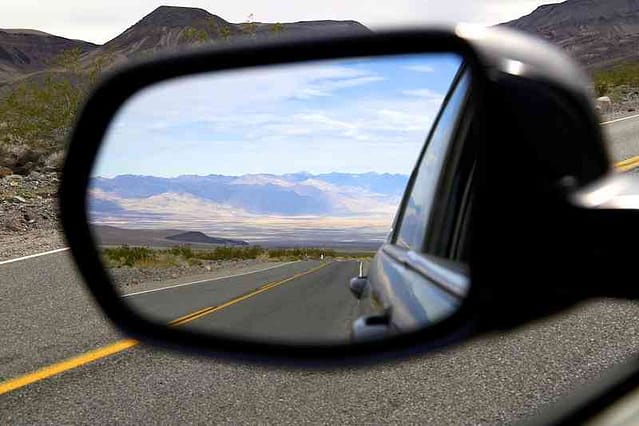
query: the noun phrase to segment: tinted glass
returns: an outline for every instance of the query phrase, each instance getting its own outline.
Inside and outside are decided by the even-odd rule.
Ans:
[[[470,76],[466,74],[461,79],[444,110],[419,165],[418,171],[400,224],[396,243],[401,246],[416,251],[421,251],[424,244],[426,229],[429,219],[439,178],[444,164],[455,126],[468,90]]]

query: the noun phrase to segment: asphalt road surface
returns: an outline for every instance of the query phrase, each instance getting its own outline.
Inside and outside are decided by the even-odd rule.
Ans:
[[[639,116],[632,116],[632,117],[619,120],[615,120],[602,126],[611,159],[615,162],[622,161],[639,155]]]
[[[639,304],[607,300],[590,302],[563,314],[509,333],[487,337],[441,352],[404,361],[361,368],[324,371],[286,369],[219,361],[185,354],[168,352],[130,343],[108,356],[103,356],[0,395],[0,424],[211,424],[299,423],[338,424],[418,423],[423,424],[489,424],[509,422],[528,417],[598,377],[610,367],[639,352]],[[125,338],[107,322],[88,296],[67,251],[0,266],[0,381],[7,381],[120,341]],[[639,120],[632,119],[607,125],[614,160],[639,155]],[[300,281],[287,283],[230,307],[228,323],[244,326],[254,320],[233,313],[243,303],[256,303],[267,295],[274,298],[279,290],[306,292],[310,297],[319,293]],[[276,323],[279,315],[289,318],[291,311],[264,308]],[[182,312],[169,312],[147,306],[163,320]],[[325,266],[326,271],[341,275],[348,265]],[[213,314],[202,321],[213,321]]]
[[[586,305],[567,314],[509,334],[485,338],[434,355],[415,358],[408,361],[365,368],[322,371],[274,369],[262,366],[230,363],[156,350],[140,345],[39,381],[0,396],[0,424],[27,423],[48,424],[97,422],[127,424],[236,423],[345,423],[414,422],[435,424],[507,422],[532,415],[541,407],[600,375],[604,369],[635,353],[639,345],[639,305],[627,302],[600,301]],[[0,326],[0,378],[6,380],[123,339],[94,307],[67,253],[63,252],[0,266],[2,311]],[[280,290],[302,287],[301,282],[284,283]],[[336,274],[348,265],[335,265]]]
[[[211,334],[223,333],[243,338],[294,343],[346,343],[349,338],[350,325],[357,315],[357,301],[350,293],[347,285],[350,279],[358,274],[360,261],[339,261],[329,262],[307,261],[293,263],[259,272],[185,286],[167,288],[128,296],[124,299],[137,311],[157,322],[167,323],[183,317],[180,326]],[[193,319],[188,315],[209,308],[210,312],[198,315]]]

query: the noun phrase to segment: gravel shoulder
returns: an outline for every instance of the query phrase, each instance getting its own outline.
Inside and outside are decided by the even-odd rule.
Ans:
[[[0,260],[4,260],[64,247],[66,245],[59,226],[58,217],[57,195],[59,180],[59,175],[52,172],[45,173],[33,172],[29,176],[13,175],[0,177]]]

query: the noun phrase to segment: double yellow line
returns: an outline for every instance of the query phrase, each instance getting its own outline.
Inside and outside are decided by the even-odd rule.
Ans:
[[[118,353],[136,346],[139,342],[132,339],[124,339],[106,346],[82,354],[54,364],[41,368],[33,372],[15,378],[0,382],[0,395],[4,394],[28,385],[37,382],[98,360]],[[266,284],[255,290],[242,295],[220,305],[204,308],[169,322],[170,326],[178,326],[183,325],[224,309],[306,275],[314,272],[328,265],[328,263],[325,263],[282,280]]]
[[[312,273],[326,266],[327,262],[311,269],[294,275],[283,280],[270,283],[264,285],[255,290],[233,299],[220,305],[208,307],[197,311],[176,319],[170,322],[169,325],[176,326],[182,325],[224,309],[277,287],[308,274]]]
[[[639,156],[635,156],[619,162],[615,163],[615,168],[619,171],[626,172],[634,169],[638,167],[639,167]]]

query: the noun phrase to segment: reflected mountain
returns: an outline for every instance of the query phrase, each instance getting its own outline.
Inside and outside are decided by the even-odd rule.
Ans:
[[[124,175],[111,178],[96,177],[92,180],[89,203],[89,211],[92,223],[140,229],[186,229],[208,233],[225,238],[233,238],[261,243],[276,240],[299,241],[381,241],[386,236],[408,180],[407,175],[370,173],[354,174],[343,173],[311,174],[302,172],[282,175],[264,174],[253,174],[238,176],[211,175],[205,176],[187,175],[169,178],[133,175]]]

